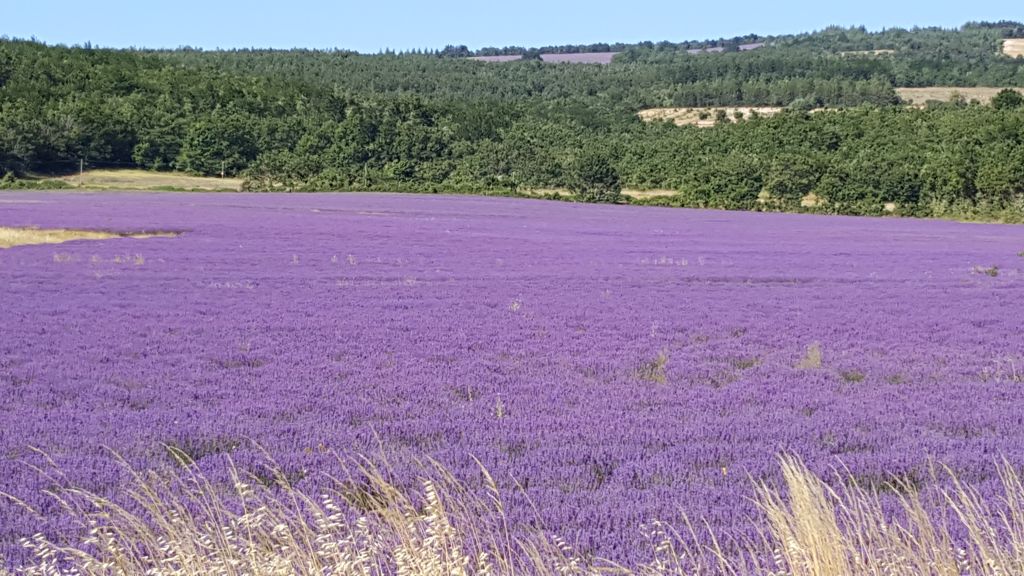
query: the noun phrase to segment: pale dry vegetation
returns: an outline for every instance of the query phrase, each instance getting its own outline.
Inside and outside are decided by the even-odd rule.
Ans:
[[[229,190],[234,192],[242,189],[243,179],[194,176],[177,172],[160,172],[132,169],[98,169],[86,171],[82,176],[77,174],[60,178],[63,181],[74,186],[93,189],[116,190],[153,190],[162,189],[212,191]]]
[[[643,199],[659,197],[668,197],[675,196],[679,194],[677,190],[663,189],[637,190],[631,189],[624,189],[621,194],[638,199]]]
[[[1003,40],[1002,51],[1006,55],[1012,57],[1024,57],[1024,38],[1016,38],[1012,39]]]
[[[669,107],[645,109],[637,112],[642,121],[669,121],[679,126],[690,125],[705,128],[714,127],[722,116],[720,111],[724,113],[724,121],[733,122],[749,119],[756,115],[768,117],[778,114],[783,111],[783,107],[764,106],[750,107]],[[987,105],[1004,87],[960,87],[934,86],[920,88],[895,88],[897,95],[909,106],[923,107],[929,101],[947,102],[955,98],[962,98],[966,101],[976,100]],[[879,50],[868,52],[883,55],[891,51]],[[869,54],[867,53],[841,53],[845,55]],[[821,112],[824,108],[815,108],[812,113]],[[1024,88],[1013,88],[1023,94]]]
[[[961,97],[967,101],[975,100],[988,105],[994,96],[1005,88],[999,87],[950,87],[934,86],[919,88],[896,88],[897,95],[904,101],[913,106],[924,106],[928,100],[947,102],[955,98]],[[1014,88],[1016,90],[1024,94],[1024,89]]]
[[[203,574],[413,576],[638,574],[643,576],[709,574],[737,576],[986,575],[1020,574],[1024,568],[1024,486],[1018,473],[1006,461],[997,467],[1003,491],[989,501],[948,471],[931,473],[933,483],[945,479],[948,489],[927,489],[927,496],[916,486],[896,478],[884,487],[863,486],[850,474],[836,473],[838,488],[832,488],[793,457],[781,458],[782,485],[761,481],[753,487],[762,517],[755,520],[760,538],[743,542],[721,540],[691,525],[682,534],[657,520],[644,527],[647,563],[630,569],[577,553],[567,542],[538,528],[516,533],[510,528],[501,489],[481,466],[479,491],[470,491],[437,464],[421,464],[422,477],[404,488],[392,481],[389,469],[364,460],[347,468],[353,472],[335,482],[335,487],[315,496],[296,489],[281,472],[269,480],[248,478],[234,469],[230,485],[219,485],[202,476],[188,460],[181,460],[185,471],[177,474],[133,473],[126,501],[118,503],[89,492],[60,485],[59,472],[53,472],[53,499],[80,522],[84,535],[80,543],[58,544],[38,534],[22,543],[35,558],[16,573],[31,576],[66,574],[197,576]],[[882,490],[897,500],[885,504]]]
[[[647,190],[631,189],[624,189],[620,192],[623,196],[627,196],[638,199],[643,199],[659,197],[669,197],[677,195],[679,192],[675,190],[665,189],[651,189]],[[548,196],[571,197],[573,196],[572,192],[564,188],[544,188],[540,189],[523,190],[521,193],[532,196]]]
[[[798,362],[797,367],[799,369],[817,369],[822,367],[822,348],[820,343],[814,342],[807,347],[804,357]]]
[[[720,111],[724,111],[726,120],[733,122],[738,121],[736,114],[741,114],[743,119],[748,119],[755,115],[770,116],[777,114],[784,109],[780,107],[760,106],[762,107],[692,107],[654,108],[641,110],[638,114],[643,121],[670,121],[680,126],[689,125],[701,127],[711,127],[715,125]]]
[[[808,208],[814,208],[826,205],[828,203],[824,199],[817,195],[812,192],[802,197],[800,203],[801,207]]]
[[[178,232],[161,231],[151,232],[122,232],[98,230],[70,229],[65,228],[55,229],[45,229],[29,227],[0,227],[0,250],[17,246],[45,244],[57,244],[77,240],[104,240],[116,238],[139,238],[172,237],[179,236]]]

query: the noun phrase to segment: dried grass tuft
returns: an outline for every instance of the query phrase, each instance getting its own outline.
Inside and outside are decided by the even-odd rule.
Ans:
[[[0,227],[0,249],[26,245],[57,244],[77,240],[103,240],[117,238],[135,238],[176,237],[181,233],[168,231],[152,232],[120,232],[97,230],[71,229],[45,229],[30,227]]]
[[[314,498],[293,486],[285,474],[275,474],[272,482],[251,482],[234,471],[232,488],[212,484],[191,465],[174,477],[135,473],[125,506],[83,490],[63,489],[52,492],[62,507],[79,520],[88,535],[79,545],[58,545],[37,534],[23,543],[34,555],[34,562],[15,573],[30,576],[65,574],[196,576],[206,574],[246,575],[471,576],[634,574],[641,576],[715,574],[732,576],[1005,575],[1024,573],[1024,490],[1019,473],[1005,461],[998,467],[1004,494],[986,498],[946,470],[948,489],[934,489],[927,504],[913,484],[895,478],[888,495],[899,494],[896,513],[885,509],[878,487],[861,486],[852,475],[841,477],[833,489],[796,458],[781,457],[782,485],[759,482],[754,487],[763,518],[753,520],[762,536],[757,541],[720,543],[713,533],[700,534],[687,522],[682,534],[669,525],[655,521],[644,527],[642,539],[650,544],[649,562],[629,569],[610,562],[585,558],[560,538],[539,531],[513,537],[498,485],[481,465],[481,488],[471,491],[434,462],[422,465],[423,475],[411,485],[395,484],[387,467],[363,460],[333,489]],[[952,533],[968,535],[958,543]]]

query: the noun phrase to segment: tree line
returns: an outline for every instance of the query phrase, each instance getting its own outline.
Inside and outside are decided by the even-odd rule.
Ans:
[[[904,79],[899,57],[850,57],[839,54],[848,48],[908,50],[908,61],[923,62],[925,47],[943,46],[950,56],[914,73],[965,86],[989,77],[1007,85],[1023,85],[1024,63],[998,55],[992,44],[1016,30],[1013,22],[1000,27],[973,25],[954,31],[928,29],[871,34],[860,29],[829,29],[813,35],[785,38],[760,50],[701,55],[640,45],[631,47],[612,65],[552,65],[535,62],[493,64],[427,55],[361,55],[340,51],[141,51],[52,46],[26,41],[0,40],[0,176],[7,178],[74,170],[79,160],[242,177],[253,190],[369,190],[518,193],[565,188],[594,201],[616,200],[620,188],[676,190],[677,195],[656,200],[675,205],[768,210],[808,210],[856,214],[896,211],[905,214],[1016,217],[1024,207],[1024,110],[1014,92],[1001,94],[994,105],[936,102],[921,110],[900,107],[893,89]],[[638,121],[635,110],[653,104],[712,105],[794,105],[782,114],[702,129]],[[807,109],[825,105],[843,109],[809,113]]]

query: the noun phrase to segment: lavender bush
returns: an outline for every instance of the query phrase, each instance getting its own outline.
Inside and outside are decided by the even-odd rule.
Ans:
[[[10,565],[23,558],[18,540],[40,531],[53,539],[76,538],[80,528],[45,492],[66,483],[114,497],[127,479],[112,450],[137,468],[172,475],[183,457],[195,460],[212,482],[230,482],[227,463],[272,485],[263,447],[292,484],[313,493],[339,466],[336,454],[387,452],[398,483],[414,458],[434,457],[470,488],[483,486],[475,456],[509,495],[509,522],[533,525],[536,515],[580,553],[637,563],[643,524],[656,518],[680,527],[682,510],[729,538],[756,537],[750,481],[778,482],[777,453],[798,453],[812,471],[825,475],[840,461],[863,486],[882,486],[893,476],[912,486],[927,482],[931,462],[944,463],[983,494],[1001,491],[995,460],[1024,463],[1024,276],[1024,228],[929,221],[696,211],[469,197],[375,195],[23,194],[2,195],[0,226],[185,231],[176,238],[125,238],[0,249],[0,490],[21,501],[0,500],[0,545]],[[31,466],[63,470],[63,478],[42,474]]]

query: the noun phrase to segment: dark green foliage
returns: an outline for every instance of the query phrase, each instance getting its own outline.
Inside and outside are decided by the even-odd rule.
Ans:
[[[79,165],[128,166],[243,176],[252,190],[366,190],[483,192],[509,194],[541,189],[570,188],[586,201],[616,201],[622,188],[679,190],[679,195],[649,200],[663,204],[761,210],[807,210],[836,212],[1024,219],[1024,109],[1016,92],[1001,92],[991,106],[947,102],[921,110],[899,107],[894,87],[928,85],[1024,85],[1024,65],[998,54],[999,41],[1021,31],[1016,23],[971,24],[960,30],[920,29],[871,33],[859,28],[830,28],[814,34],[771,38],[749,37],[719,41],[532,49],[488,49],[495,54],[527,54],[611,49],[622,52],[611,65],[553,65],[534,60],[497,64],[465,60],[470,51],[456,45],[438,53],[369,56],[339,51],[124,51],[46,46],[33,42],[0,40],[0,174],[5,186],[23,185],[14,176],[75,172]],[[724,113],[716,115],[718,126],[708,129],[639,122],[635,112],[645,106],[785,106],[790,109],[771,117],[754,114],[735,123]],[[687,48],[728,47],[720,54],[688,54]],[[745,52],[734,49],[744,42],[768,42],[767,47]],[[882,56],[842,53],[880,49],[895,51]]]
[[[820,106],[820,101],[813,98],[803,97],[795,99],[786,106],[787,110],[806,112],[808,112]]]
[[[62,189],[71,187],[68,183],[62,180],[45,179],[37,180],[16,179],[11,171],[0,177],[0,190],[51,190]]]
[[[1000,109],[1021,107],[1024,103],[1024,95],[1017,91],[1012,89],[1003,89],[993,98],[991,103],[994,108]]]
[[[619,175],[606,154],[587,150],[583,152],[572,164],[568,177],[568,187],[577,199],[584,202],[601,203],[614,203],[619,200],[621,192],[621,183]]]

